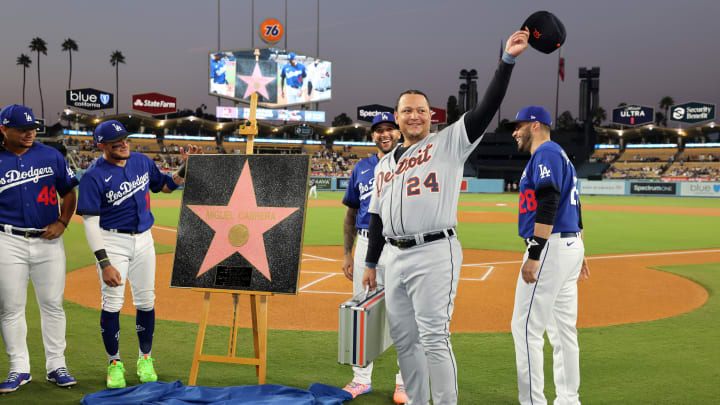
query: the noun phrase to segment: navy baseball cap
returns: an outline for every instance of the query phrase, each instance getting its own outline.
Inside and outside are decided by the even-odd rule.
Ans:
[[[564,44],[566,37],[566,32],[563,23],[553,14],[547,11],[537,11],[527,18],[521,27],[521,29],[528,27],[530,32],[529,45],[541,52],[548,54],[551,53]]]
[[[296,54],[291,52],[291,53],[288,54],[288,59],[290,60],[294,60],[296,58]]]
[[[371,132],[374,132],[376,126],[382,123],[391,123],[397,129],[398,127],[393,114],[388,112],[381,112],[375,116],[373,120],[371,128]]]
[[[116,120],[111,120],[100,123],[95,129],[94,134],[94,139],[96,143],[101,143],[116,142],[126,138],[129,134],[123,125],[123,124]]]
[[[508,122],[504,127],[509,130],[514,130],[517,123],[524,122],[534,122],[536,121],[544,124],[550,127],[552,126],[552,119],[549,112],[543,108],[538,106],[528,106],[519,111],[514,121]]]
[[[36,121],[33,113],[31,109],[22,105],[13,104],[5,107],[0,111],[0,125],[21,130],[34,129],[40,128],[40,125]]]

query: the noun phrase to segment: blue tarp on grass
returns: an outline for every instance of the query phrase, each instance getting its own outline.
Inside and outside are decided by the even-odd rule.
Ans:
[[[109,389],[86,395],[80,402],[84,405],[125,405],[129,404],[156,405],[187,405],[210,404],[217,405],[246,404],[259,405],[263,404],[298,405],[340,405],[345,401],[349,401],[353,399],[351,394],[339,388],[317,383],[312,384],[308,390],[271,384],[252,386],[215,387],[184,386],[179,380],[171,383],[159,382],[147,383],[136,386],[120,389]]]

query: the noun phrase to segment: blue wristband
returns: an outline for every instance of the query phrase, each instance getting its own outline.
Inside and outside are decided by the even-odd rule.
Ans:
[[[502,57],[502,61],[508,64],[515,64],[516,56],[514,56],[505,51],[504,50]]]
[[[180,186],[176,184],[173,179],[172,176],[168,175],[166,175],[166,181],[165,183],[169,190],[173,191],[175,190]]]
[[[370,262],[366,262],[365,265],[367,267],[373,269],[375,269],[377,265],[377,263]]]

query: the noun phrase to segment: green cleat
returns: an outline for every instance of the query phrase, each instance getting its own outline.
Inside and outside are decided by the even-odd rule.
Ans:
[[[137,362],[137,374],[139,378],[141,383],[153,382],[157,381],[158,378],[153,366],[153,359],[146,354],[144,354],[143,357],[139,358]]]
[[[108,366],[107,383],[107,388],[115,389],[116,388],[122,388],[126,387],[126,383],[124,375],[125,370],[122,362],[115,360]]]

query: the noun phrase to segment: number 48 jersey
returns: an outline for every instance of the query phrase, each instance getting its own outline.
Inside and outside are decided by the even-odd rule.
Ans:
[[[560,192],[558,207],[552,232],[580,232],[580,212],[581,208],[577,188],[577,175],[575,169],[563,149],[556,142],[548,141],[540,145],[532,155],[522,175],[519,187],[519,235],[523,238],[529,238],[533,236],[534,232],[537,203],[535,195],[536,190],[549,186],[554,188]]]

